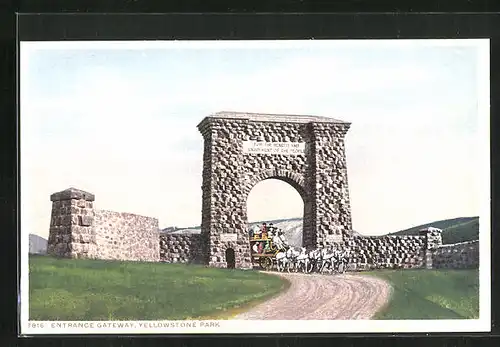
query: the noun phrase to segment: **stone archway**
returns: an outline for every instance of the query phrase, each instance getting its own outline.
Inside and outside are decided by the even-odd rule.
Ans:
[[[278,178],[291,184],[301,195],[304,201],[304,231],[303,244],[307,247],[322,247],[335,242],[339,242],[352,234],[352,229],[344,141],[345,135],[350,127],[350,123],[325,117],[261,114],[230,112],[219,112],[204,119],[197,127],[204,138],[202,201],[202,217],[203,257],[208,265],[216,267],[226,267],[224,249],[231,248],[235,250],[235,267],[240,268],[252,268],[248,240],[246,202],[248,194],[254,185],[265,179]]]
[[[309,248],[314,246],[314,241],[309,222],[312,217],[311,200],[307,194],[303,180],[298,174],[285,170],[265,170],[260,174],[255,176],[245,184],[243,193],[246,197],[246,208],[248,205],[248,200],[251,192],[255,186],[264,181],[270,179],[278,180],[286,183],[294,190],[298,193],[302,201],[303,207],[302,216],[303,220],[302,227],[303,225],[302,238],[302,246]]]

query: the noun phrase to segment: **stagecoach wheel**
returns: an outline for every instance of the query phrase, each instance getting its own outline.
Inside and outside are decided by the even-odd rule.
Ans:
[[[267,271],[271,270],[272,266],[272,260],[270,258],[266,257],[262,257],[261,259],[260,257],[260,265],[263,269]]]

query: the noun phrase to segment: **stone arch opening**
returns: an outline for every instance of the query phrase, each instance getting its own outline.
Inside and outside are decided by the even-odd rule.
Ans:
[[[306,190],[304,184],[304,180],[299,174],[292,172],[288,170],[264,170],[253,177],[247,180],[244,184],[244,192],[247,196],[256,185],[261,182],[268,179],[274,179],[282,181],[287,183],[295,189],[300,195],[305,202],[306,198]]]
[[[321,247],[340,242],[352,235],[352,228],[344,142],[345,135],[350,127],[350,123],[326,117],[295,115],[260,114],[236,112],[219,112],[203,119],[197,127],[204,138],[201,232],[203,241],[203,257],[208,265],[216,267],[226,267],[226,263],[222,261],[225,249],[231,246],[235,252],[235,266],[239,268],[252,268],[248,237],[247,198],[250,191],[258,182],[270,178],[278,178],[291,184],[303,198],[304,204],[303,227],[303,246],[311,248]]]
[[[288,243],[292,246],[302,247],[303,243],[303,222],[305,202],[304,192],[296,185],[292,185],[289,180],[283,179],[280,177],[269,177],[255,184],[248,195],[247,200],[247,215],[249,223],[249,228],[264,222],[268,224],[271,222],[274,226],[284,230]]]
[[[235,253],[233,248],[227,248],[225,252],[226,265],[228,269],[234,269],[236,265],[235,260]]]

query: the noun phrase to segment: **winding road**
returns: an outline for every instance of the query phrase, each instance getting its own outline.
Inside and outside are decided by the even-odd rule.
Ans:
[[[236,320],[340,320],[369,319],[388,302],[392,289],[390,285],[381,279],[369,276],[357,275],[327,275],[292,273],[272,273],[283,277],[290,281],[291,285],[288,290],[269,300],[247,311],[232,318]]]

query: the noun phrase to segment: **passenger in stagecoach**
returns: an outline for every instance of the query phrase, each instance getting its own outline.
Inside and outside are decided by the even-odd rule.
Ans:
[[[268,228],[266,223],[263,223],[261,227],[261,238],[267,238],[267,236]]]
[[[253,230],[254,235],[254,239],[259,239],[261,237],[262,229],[263,228],[261,228],[257,225],[256,225]]]
[[[263,239],[267,239],[268,237],[268,233],[266,228],[266,231],[262,232],[261,238]]]
[[[267,229],[268,229],[268,233],[269,237],[272,237],[272,234],[274,234],[276,227],[274,227],[273,223],[270,223]]]
[[[255,237],[256,234],[257,236],[260,230],[259,226],[257,225],[255,225],[251,228],[249,228],[249,234],[250,238]]]
[[[254,243],[252,247],[252,249],[254,253],[258,253],[258,247],[257,243]]]
[[[263,247],[264,249],[263,245],[263,242],[258,242],[258,253],[263,253]]]
[[[271,245],[270,240],[269,238],[266,242],[264,249],[264,252],[268,252],[271,251]]]

